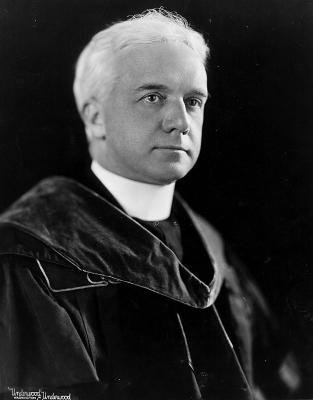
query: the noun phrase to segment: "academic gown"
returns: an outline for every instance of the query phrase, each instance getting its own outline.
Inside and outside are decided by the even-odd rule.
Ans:
[[[179,197],[175,198],[175,207],[180,219],[184,255],[181,261],[154,229],[128,216],[105,189],[94,191],[71,179],[57,177],[44,180],[14,204],[0,219],[0,355],[0,389],[4,396],[13,390],[44,390],[48,393],[69,394],[76,399],[129,400],[185,400],[190,399],[237,400],[287,397],[300,381],[297,372],[263,298],[250,278],[238,264],[226,259],[224,242],[214,228],[198,215]]]

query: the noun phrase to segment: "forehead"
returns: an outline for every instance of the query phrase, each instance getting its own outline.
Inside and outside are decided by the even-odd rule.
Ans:
[[[185,44],[180,42],[159,42],[148,44],[140,44],[129,47],[122,50],[117,54],[115,66],[118,80],[129,87],[152,83],[163,84],[174,90],[178,88],[186,90],[201,90],[205,92],[207,83],[205,67],[197,53]]]

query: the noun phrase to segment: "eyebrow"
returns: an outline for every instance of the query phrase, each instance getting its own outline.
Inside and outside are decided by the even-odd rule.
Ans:
[[[196,95],[206,98],[211,98],[211,94],[208,92],[207,91],[205,92],[201,90],[194,90],[190,92],[194,95]]]
[[[139,92],[147,90],[153,90],[168,91],[169,89],[166,85],[150,83],[148,84],[146,84],[142,85],[135,89],[135,92]],[[197,95],[205,98],[209,97],[210,99],[211,95],[208,92],[197,89],[193,90],[192,90],[189,92],[193,95]]]
[[[168,87],[164,85],[160,84],[148,83],[150,84],[146,84],[142,85],[135,89],[136,93],[137,92],[148,90],[160,90],[167,91],[168,89]]]

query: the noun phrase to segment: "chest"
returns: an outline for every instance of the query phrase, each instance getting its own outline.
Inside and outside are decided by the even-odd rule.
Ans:
[[[195,382],[205,400],[214,393],[220,398],[244,399],[243,395],[247,392],[246,383],[228,340],[230,337],[241,362],[246,362],[249,358],[249,342],[245,339],[246,327],[238,325],[233,317],[226,289],[223,288],[215,307],[223,323],[222,327],[212,307],[202,310],[180,305],[153,293],[127,285],[120,284],[88,291],[79,291],[68,294],[59,299],[68,310],[72,310],[72,317],[76,320],[75,324],[95,366],[100,379],[108,379],[109,374],[112,378],[112,383],[120,393],[130,393],[133,399],[148,398],[152,400],[160,398],[177,399],[194,398],[189,396],[196,396]],[[250,366],[244,364],[243,369],[248,371]],[[222,391],[225,397],[220,397]]]

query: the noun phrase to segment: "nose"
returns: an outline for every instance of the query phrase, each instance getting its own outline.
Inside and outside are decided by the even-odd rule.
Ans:
[[[186,109],[185,103],[182,101],[178,101],[167,105],[163,119],[162,125],[163,129],[166,133],[178,132],[177,133],[187,134],[190,130],[190,118]]]

